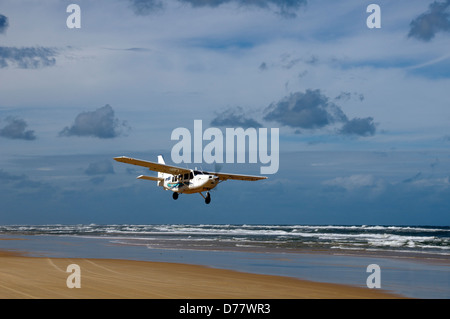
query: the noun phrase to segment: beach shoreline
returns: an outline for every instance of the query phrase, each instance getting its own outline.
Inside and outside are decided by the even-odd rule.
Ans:
[[[404,259],[414,260],[420,262],[441,264],[450,266],[450,260],[449,256],[436,253],[422,253],[403,251],[378,250],[374,249],[370,250],[366,249],[332,249],[326,248],[322,249],[300,248],[295,249],[265,246],[266,247],[247,246],[243,245],[239,246],[233,245],[216,245],[212,248],[207,242],[204,246],[200,241],[191,242],[185,239],[182,243],[182,246],[173,244],[173,242],[169,243],[163,240],[152,240],[152,244],[145,244],[146,247],[156,250],[174,250],[222,252],[264,253],[291,254],[312,254],[323,255],[346,256],[371,257],[377,258]],[[143,246],[139,242],[143,239],[126,238],[126,242],[119,242],[123,238],[111,237],[98,237],[104,240],[111,240],[108,244],[110,246],[126,247],[133,246]],[[30,240],[28,238],[0,234],[0,241],[17,241]],[[23,252],[23,255],[33,255],[33,251]],[[88,236],[80,236],[80,238],[91,238]]]
[[[206,266],[175,263],[117,259],[74,258],[24,257],[20,252],[0,251],[0,299],[7,299],[118,299],[259,299],[388,299],[405,297],[382,290],[364,288],[338,284],[316,282],[288,277],[247,273],[233,270],[211,268]],[[74,264],[79,265],[81,288],[68,288],[67,281],[72,272],[67,267]]]
[[[421,253],[406,251],[395,251],[371,249],[335,249],[325,248],[321,249],[317,248],[286,248],[273,246],[273,247],[268,246],[260,247],[249,245],[243,245],[237,246],[233,244],[227,245],[214,245],[212,248],[209,242],[202,243],[198,241],[183,240],[182,246],[177,246],[170,242],[162,240],[152,240],[152,244],[147,244],[148,248],[164,250],[169,249],[175,249],[197,251],[237,252],[257,253],[296,254],[312,254],[323,255],[346,256],[372,257],[376,258],[405,259],[414,260],[419,262],[423,262],[441,264],[450,266],[450,259],[448,255],[433,253]],[[136,243],[133,243],[133,238],[127,238],[125,243],[115,242],[111,242],[110,245],[124,246],[137,245],[143,245],[139,243],[142,239],[136,240]],[[117,239],[110,236],[111,241]]]

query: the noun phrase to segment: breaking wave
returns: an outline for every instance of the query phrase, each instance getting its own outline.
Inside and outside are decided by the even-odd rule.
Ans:
[[[450,256],[450,227],[432,226],[390,226],[350,225],[346,226],[338,225],[198,225],[179,224],[169,225],[101,225],[91,224],[89,225],[20,225],[0,226],[0,234],[44,235],[109,237],[113,240],[122,244],[132,243],[136,244],[140,241],[150,247],[150,243],[163,242],[165,247],[170,246],[170,242],[208,243],[212,246],[228,245],[226,247],[267,247],[288,249],[302,249],[367,250],[404,251],[418,253],[432,253]],[[183,248],[190,248],[186,243]]]

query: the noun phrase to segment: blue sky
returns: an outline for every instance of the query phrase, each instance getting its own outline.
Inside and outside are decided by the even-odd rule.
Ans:
[[[450,225],[450,110],[448,89],[450,85],[450,1],[317,1],[227,0],[205,1],[187,0],[9,1],[1,0],[0,6],[0,224],[92,223],[229,223]],[[146,170],[114,162],[111,157],[124,155],[152,160],[162,153],[170,164],[170,152],[175,143],[169,138],[176,127],[185,127],[193,131],[194,119],[201,119],[204,126],[255,126],[280,129],[280,169],[267,180],[253,183],[230,181],[222,184],[212,194],[212,203],[206,206],[200,195],[181,196],[177,201],[153,183],[134,179]],[[70,29],[66,27],[67,7],[72,2],[81,7],[81,29]],[[368,29],[366,8],[372,2],[381,7],[381,29]],[[224,164],[222,171],[259,175],[259,164]],[[191,164],[213,170],[211,164]]]

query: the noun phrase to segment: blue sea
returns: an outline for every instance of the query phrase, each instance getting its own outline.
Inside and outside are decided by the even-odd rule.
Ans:
[[[381,271],[381,289],[407,297],[422,298],[450,298],[450,227],[430,226],[308,225],[112,225],[91,225],[16,225],[0,226],[0,238],[28,239],[24,240],[0,240],[0,249],[22,251],[34,256],[81,258],[111,258],[186,263],[255,273],[286,276],[315,281],[336,283],[367,287],[366,280],[371,273],[366,270],[369,264],[378,264]]]

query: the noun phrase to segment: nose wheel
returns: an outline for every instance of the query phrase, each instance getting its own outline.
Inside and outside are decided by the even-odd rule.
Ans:
[[[176,200],[178,199],[178,195],[180,195],[176,192],[174,192],[173,195],[173,199]]]

